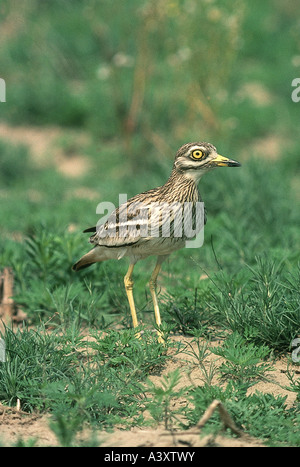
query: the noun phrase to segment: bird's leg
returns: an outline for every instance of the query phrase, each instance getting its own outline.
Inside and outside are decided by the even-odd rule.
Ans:
[[[133,295],[133,285],[134,283],[132,279],[132,274],[134,267],[135,263],[131,263],[129,266],[128,270],[124,278],[124,283],[127,296],[129,304],[134,328],[138,327],[138,322],[137,317],[134,300]],[[140,337],[140,334],[138,334],[138,337]]]
[[[159,257],[156,264],[155,268],[152,274],[149,282],[149,286],[152,299],[154,307],[155,318],[157,326],[160,327],[161,325],[161,320],[158,302],[157,298],[156,293],[157,278],[161,268],[161,265],[164,259],[164,257]],[[158,341],[163,344],[164,340],[160,331],[158,331]]]

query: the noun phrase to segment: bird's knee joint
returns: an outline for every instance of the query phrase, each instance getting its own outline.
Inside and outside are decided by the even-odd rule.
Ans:
[[[150,279],[149,284],[149,286],[150,290],[154,290],[155,292],[157,284],[156,280]]]
[[[131,290],[133,289],[134,281],[131,279],[129,279],[125,277],[124,279],[124,283],[126,290]]]

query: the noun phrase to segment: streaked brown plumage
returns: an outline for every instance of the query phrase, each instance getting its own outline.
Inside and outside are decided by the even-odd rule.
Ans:
[[[94,245],[93,249],[82,257],[73,267],[75,272],[96,262],[112,259],[120,259],[125,256],[130,257],[130,265],[124,280],[125,287],[135,328],[138,324],[132,291],[133,286],[132,271],[137,261],[151,255],[157,255],[157,262],[149,283],[150,290],[153,301],[156,321],[158,328],[161,323],[159,309],[155,291],[157,277],[163,261],[174,251],[183,247],[188,237],[175,235],[177,214],[189,212],[191,217],[191,222],[195,221],[195,209],[197,204],[201,199],[197,184],[204,173],[218,166],[241,166],[238,162],[229,159],[217,154],[216,148],[209,143],[202,142],[198,143],[188,143],[179,148],[176,154],[172,171],[170,177],[164,185],[150,190],[137,195],[118,207],[110,216],[104,225],[88,229],[84,232],[94,232],[90,239],[90,243]],[[162,204],[174,207],[169,221],[163,214]],[[159,235],[168,227],[167,221],[171,223],[168,236]],[[184,211],[185,202],[191,211]],[[152,235],[152,226],[158,236]],[[158,339],[162,340],[161,334]]]

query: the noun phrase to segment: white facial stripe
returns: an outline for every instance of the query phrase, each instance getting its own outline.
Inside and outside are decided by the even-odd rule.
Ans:
[[[202,158],[207,156],[207,148],[205,148],[201,146],[197,145],[199,146],[193,146],[190,150],[186,155],[192,158],[194,158],[193,153],[195,152],[196,155],[201,155],[201,157],[197,158],[198,162]],[[195,158],[196,160],[196,157]]]
[[[189,151],[190,151],[191,154],[194,150],[200,150],[204,152],[208,151],[206,150],[208,149],[203,146],[195,145],[191,147]]]
[[[181,158],[179,158],[178,161],[179,162],[181,167],[195,167],[196,170],[199,166],[199,161],[195,161],[191,159]]]

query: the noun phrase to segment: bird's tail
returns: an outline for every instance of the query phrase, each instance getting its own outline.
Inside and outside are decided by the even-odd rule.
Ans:
[[[93,249],[79,259],[72,267],[73,270],[76,271],[90,266],[96,262],[101,261],[101,259],[97,258],[97,256],[95,250],[96,249]]]

